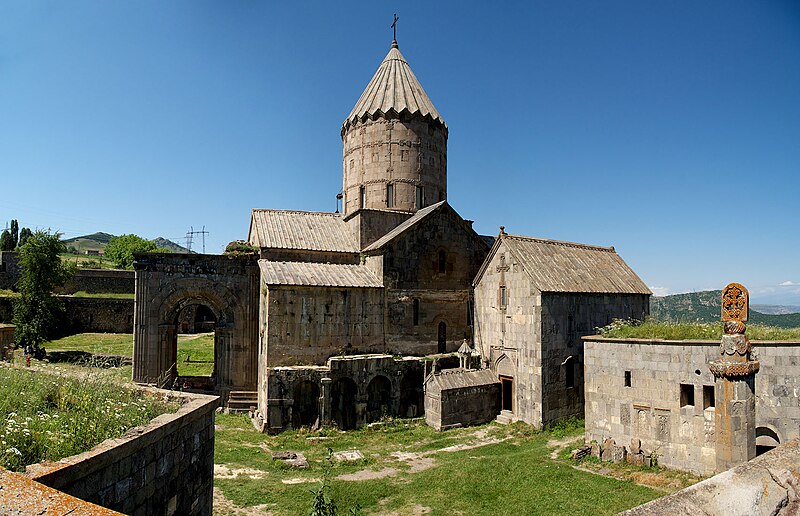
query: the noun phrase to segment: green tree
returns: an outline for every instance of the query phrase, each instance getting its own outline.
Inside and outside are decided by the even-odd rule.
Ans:
[[[2,234],[0,234],[0,251],[14,251],[14,246],[13,238],[11,235],[10,231],[6,229],[2,231]]]
[[[37,230],[26,241],[19,251],[20,278],[18,282],[19,298],[14,302],[13,321],[16,326],[15,335],[18,344],[32,347],[35,351],[51,336],[63,308],[60,300],[52,295],[53,288],[63,284],[70,276],[72,272],[71,268],[62,262],[59,255],[64,252],[64,245],[60,240],[60,234]]]
[[[158,249],[155,243],[133,234],[129,234],[111,238],[105,249],[105,257],[112,261],[118,268],[131,269],[133,266],[134,253],[139,252],[169,252],[168,250]]]
[[[31,237],[33,233],[29,228],[24,227],[20,231],[19,236],[18,247],[22,247],[25,243],[27,239]]]
[[[19,240],[19,227],[17,219],[12,219],[10,225],[10,230],[13,246],[16,250]]]

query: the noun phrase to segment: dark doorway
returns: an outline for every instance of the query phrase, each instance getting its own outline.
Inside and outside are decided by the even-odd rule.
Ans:
[[[368,394],[367,411],[367,422],[373,422],[378,420],[385,415],[388,415],[390,409],[391,391],[391,382],[384,376],[377,376],[370,381],[367,390]]]
[[[438,325],[438,353],[445,353],[446,351],[447,334],[446,323],[442,321]]]
[[[303,426],[311,426],[316,423],[318,416],[319,389],[317,385],[309,380],[298,382],[294,389],[292,420],[293,428],[297,429]]]
[[[501,410],[513,412],[513,378],[509,377],[502,376],[500,377],[501,385]]]
[[[211,307],[197,302],[190,302],[179,311],[174,322],[175,331],[170,333],[176,347],[175,365],[181,388],[188,389],[208,388],[211,384],[200,378],[215,376],[216,350],[216,334],[217,318]]]
[[[356,408],[355,406],[358,389],[354,381],[348,378],[342,378],[335,381],[332,386],[332,417],[339,429],[345,430],[354,429],[356,426]]]
[[[400,392],[400,417],[418,417],[424,414],[423,376],[421,371],[410,371],[404,375],[401,381]]]

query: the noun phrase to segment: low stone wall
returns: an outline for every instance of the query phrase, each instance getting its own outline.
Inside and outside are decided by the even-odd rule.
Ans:
[[[15,326],[12,325],[0,324],[0,360],[4,360],[12,348],[15,338]]]
[[[133,294],[135,291],[135,272],[131,270],[95,269],[78,269],[70,280],[62,287],[57,289],[57,293],[66,294],[72,294],[79,291],[91,293],[107,293],[122,294],[126,293]]]
[[[133,333],[134,299],[90,298],[61,296],[65,309],[64,319],[59,328],[58,335],[64,336],[87,332],[98,333]],[[11,323],[13,316],[13,302],[15,298],[7,297],[0,297],[0,323]]]
[[[33,465],[27,468],[25,475],[43,484],[76,497],[126,514],[207,515],[212,513],[213,491],[214,418],[218,400],[215,396],[193,395],[150,389],[156,393],[168,393],[186,398],[184,404],[176,413],[159,415],[147,425],[134,428],[121,438],[107,440],[87,452],[64,459],[58,462]]]
[[[657,515],[692,516],[707,514],[733,516],[748,516],[758,514],[787,516],[800,514],[800,474],[797,469],[800,462],[800,441],[793,440],[746,463],[682,490],[669,496],[655,500],[619,514],[627,516],[653,516]]]

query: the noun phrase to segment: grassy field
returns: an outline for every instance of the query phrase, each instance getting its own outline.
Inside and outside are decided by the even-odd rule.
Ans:
[[[106,439],[123,435],[128,429],[145,423],[159,414],[177,409],[178,405],[173,402],[168,403],[145,395],[132,389],[120,388],[119,383],[103,374],[98,374],[86,369],[79,373],[54,370],[0,367],[0,466],[16,471],[23,471],[26,465],[47,460],[53,461],[88,450]]]
[[[94,354],[107,354],[133,358],[133,334],[108,334],[86,333],[67,337],[49,342],[44,346],[49,350],[69,351],[71,350],[88,352]],[[178,335],[178,356],[177,360],[178,374],[185,376],[210,376],[213,371],[214,349],[214,334],[198,334],[194,335]]]
[[[577,470],[566,458],[551,456],[550,439],[561,438],[564,443],[582,440],[582,426],[539,433],[524,424],[502,426],[495,424],[438,432],[421,423],[396,422],[375,430],[302,432],[292,431],[273,436],[262,434],[253,429],[245,415],[219,415],[215,440],[216,486],[215,514],[225,514],[247,507],[254,513],[289,514],[308,513],[313,499],[312,490],[318,489],[325,470],[327,451],[359,450],[365,458],[350,462],[334,461],[330,472],[327,492],[342,513],[358,505],[366,513],[429,514],[612,514],[658,497],[665,493],[626,481]],[[303,453],[310,463],[308,469],[295,469],[271,458],[271,451],[290,451]]]
[[[599,334],[612,338],[632,338],[678,340],[719,340],[723,333],[723,326],[721,322],[713,323],[669,323],[650,320],[640,324],[628,321],[616,320],[611,324],[598,330]],[[748,324],[746,332],[750,340],[800,340],[800,328],[782,328],[752,324]]]
[[[78,291],[72,294],[73,297],[96,298],[128,299],[134,299],[136,294],[132,293],[90,293],[83,291]]]

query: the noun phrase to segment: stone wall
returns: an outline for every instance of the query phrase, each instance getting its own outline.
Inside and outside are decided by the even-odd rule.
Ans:
[[[29,466],[26,471],[27,476],[41,483],[87,501],[127,514],[208,515],[212,514],[213,490],[214,415],[218,401],[218,397],[181,394],[186,403],[175,413],[160,415],[147,425],[133,429],[120,439],[108,439],[90,451],[55,462]]]
[[[586,405],[585,403],[586,439],[601,442],[611,437],[619,444],[627,444],[633,439],[640,439],[643,450],[655,451],[660,464],[704,475],[714,474],[715,468],[715,443],[714,380],[707,363],[719,357],[719,343],[715,341],[676,341],[633,339],[608,339],[601,336],[584,337]],[[755,379],[757,443],[766,446],[773,440],[766,437],[773,434],[777,443],[800,437],[800,342],[771,342],[753,341],[753,350],[762,365]]]
[[[12,325],[0,324],[0,360],[6,359],[11,350],[15,340],[15,326]]]
[[[361,209],[344,219],[359,245],[359,249],[365,248],[386,234],[411,216],[409,212],[404,212],[385,210]]]
[[[296,249],[281,249],[261,248],[260,255],[261,259],[278,262],[313,262],[339,264],[358,264],[360,260],[358,253],[350,253]]]
[[[266,367],[301,365],[324,365],[329,358],[335,355],[385,352],[384,341],[383,288],[351,288],[284,286],[272,286],[262,285],[260,313],[262,342],[262,359]]]
[[[441,376],[460,375],[468,377],[472,375],[483,375],[484,371],[474,371],[452,370],[439,373],[435,373],[428,376],[425,383],[425,410],[426,424],[439,431],[462,426],[482,424],[494,420],[500,411],[500,383],[496,381],[492,383],[479,382],[475,385],[467,385],[456,388],[444,388],[439,382]],[[468,379],[463,383],[469,383]]]
[[[67,296],[59,296],[63,303],[65,310],[63,319],[58,326],[56,334],[60,336],[64,336],[87,332],[98,333],[132,333],[133,327],[134,299],[98,298],[79,298]],[[11,323],[13,316],[13,302],[15,298],[7,297],[0,297],[0,322]]]
[[[11,251],[0,251],[0,289],[10,290],[11,289],[15,289],[20,276],[20,269],[18,263],[18,256],[17,252]]]
[[[71,279],[62,287],[55,290],[57,293],[70,294],[81,291],[93,293],[133,294],[135,290],[134,271],[124,270],[100,269],[77,269]]]

